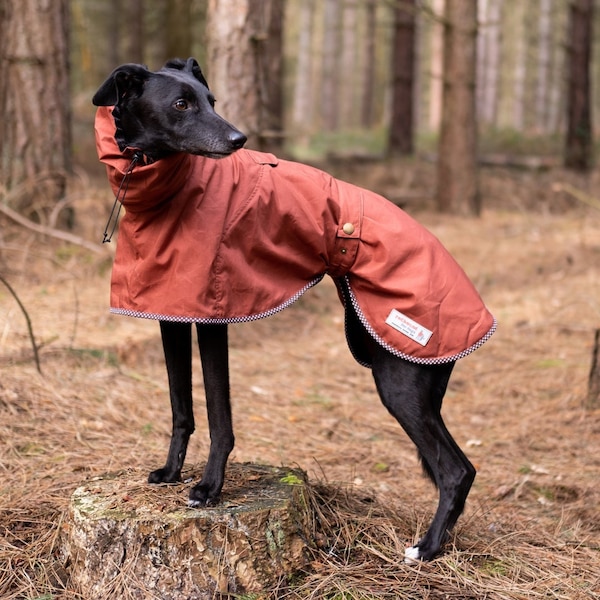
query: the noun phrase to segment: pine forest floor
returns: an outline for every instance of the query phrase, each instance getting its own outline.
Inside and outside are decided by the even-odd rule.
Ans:
[[[253,598],[404,599],[600,599],[600,407],[585,408],[594,332],[600,325],[600,210],[577,200],[567,190],[579,189],[585,202],[597,187],[597,174],[583,178],[555,170],[539,172],[486,169],[481,176],[485,211],[481,219],[440,215],[429,210],[434,174],[431,167],[417,162],[404,165],[393,178],[384,164],[351,168],[356,181],[408,201],[406,207],[441,239],[473,279],[499,323],[497,334],[481,349],[458,363],[443,407],[447,425],[479,471],[467,505],[445,554],[427,565],[404,565],[404,550],[427,525],[435,508],[436,492],[422,476],[412,443],[378,401],[369,371],[355,364],[344,342],[343,313],[332,282],[324,281],[290,308],[269,319],[230,327],[232,387],[236,445],[231,461],[296,466],[307,472],[331,536],[316,548],[309,570],[302,576]],[[0,273],[11,284],[28,313],[40,348],[41,374],[36,371],[25,320],[12,294],[0,283],[0,597],[6,599],[85,598],[85,593],[70,586],[68,568],[59,561],[57,549],[66,508],[74,488],[94,476],[125,469],[141,481],[165,459],[170,427],[170,407],[157,323],[109,315],[107,307],[112,247],[99,254],[34,233],[1,216]],[[77,234],[94,241],[99,239],[112,202],[106,185],[77,181],[72,192]],[[188,452],[187,471],[196,478],[209,451],[199,361],[194,355],[197,429]],[[185,502],[188,485],[175,490]]]

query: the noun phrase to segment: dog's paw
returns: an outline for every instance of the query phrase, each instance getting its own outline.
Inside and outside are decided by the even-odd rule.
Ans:
[[[209,507],[215,504],[208,501],[201,500],[189,498],[188,501],[188,507],[193,508],[204,508]]]
[[[175,483],[181,481],[181,476],[179,471],[175,472],[168,470],[165,468],[160,468],[149,473],[148,479],[148,483],[152,484],[171,483]]]
[[[193,487],[190,491],[188,502],[188,506],[192,508],[210,507],[218,504],[220,495],[211,495],[208,487],[200,483]]]
[[[188,507],[193,508],[203,508],[215,506],[219,503],[219,499],[213,499],[201,500],[189,498],[188,501]]]
[[[421,554],[418,546],[414,546],[406,548],[404,562],[407,564],[415,565],[420,563],[422,560]]]

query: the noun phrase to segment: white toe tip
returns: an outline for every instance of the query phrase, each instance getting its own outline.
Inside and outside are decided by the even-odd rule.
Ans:
[[[416,564],[420,562],[420,554],[419,549],[416,545],[412,547],[406,548],[405,553],[405,557],[404,562],[407,564]]]

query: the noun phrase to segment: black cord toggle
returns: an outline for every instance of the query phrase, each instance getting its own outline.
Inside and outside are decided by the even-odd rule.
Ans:
[[[140,151],[136,151],[127,170],[124,175],[118,190],[104,231],[102,243],[110,243],[117,226],[119,214],[128,189],[130,176],[138,162],[143,162],[143,153]],[[113,222],[109,233],[111,222]]]

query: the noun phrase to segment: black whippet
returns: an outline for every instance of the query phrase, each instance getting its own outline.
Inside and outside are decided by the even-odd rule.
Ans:
[[[121,149],[127,147],[139,150],[151,161],[157,161],[179,152],[216,158],[232,154],[244,145],[247,137],[214,112],[214,98],[195,60],[171,60],[160,71],[152,72],[142,65],[126,64],[116,68],[95,94],[93,101],[97,106],[115,106],[115,118],[118,122],[116,137]],[[423,364],[398,357],[377,343],[358,317],[351,301],[346,298],[347,319],[352,325],[354,342],[371,365],[376,387],[382,402],[404,429],[416,446],[425,472],[439,489],[439,504],[431,525],[417,545],[407,550],[407,560],[429,560],[438,553],[462,511],[476,471],[448,431],[440,414],[443,399],[454,364],[453,360],[436,364]],[[202,478],[190,491],[190,506],[203,506],[217,503],[222,489],[227,459],[234,445],[230,400],[227,323],[196,323],[206,396],[211,445],[207,463]],[[149,473],[149,483],[177,482],[180,478],[189,439],[195,427],[192,405],[191,324],[159,319],[169,382],[173,421],[173,431],[165,466]]]

